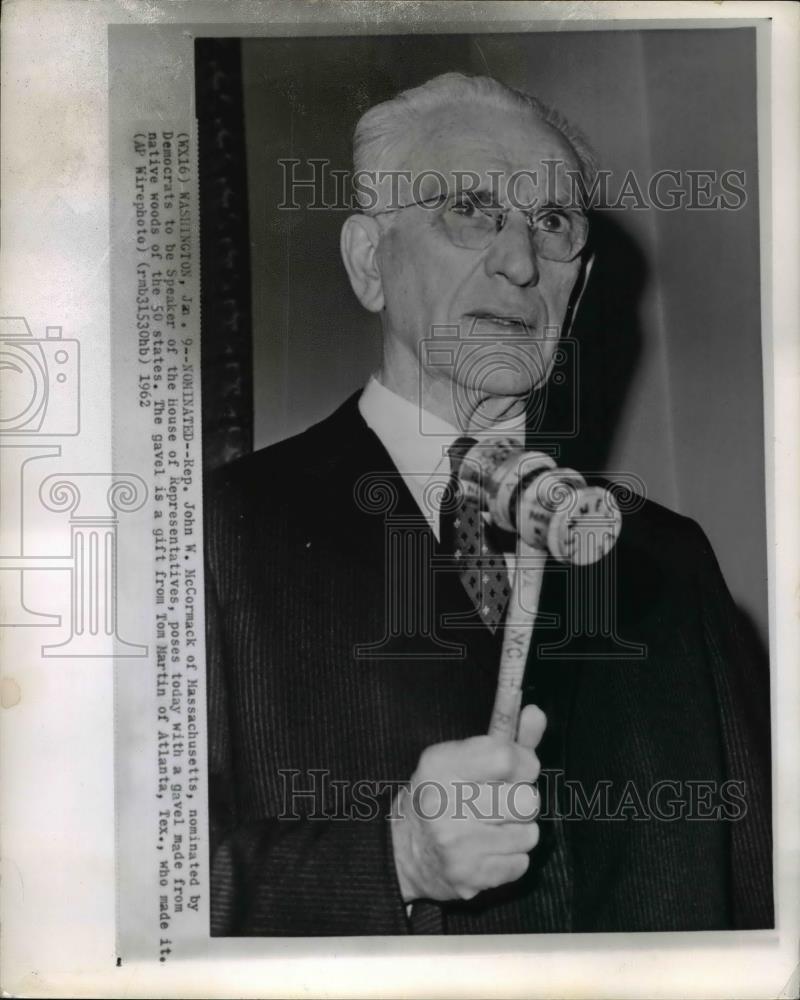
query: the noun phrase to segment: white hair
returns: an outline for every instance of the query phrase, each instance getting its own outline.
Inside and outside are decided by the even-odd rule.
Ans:
[[[527,93],[512,88],[491,77],[470,75],[448,71],[366,110],[356,125],[353,142],[354,171],[356,175],[390,169],[400,169],[401,163],[390,164],[391,154],[407,143],[409,130],[422,123],[431,112],[459,105],[469,107],[477,104],[488,108],[523,110],[557,131],[575,152],[580,174],[587,187],[591,186],[597,171],[595,156],[584,135],[560,113]]]

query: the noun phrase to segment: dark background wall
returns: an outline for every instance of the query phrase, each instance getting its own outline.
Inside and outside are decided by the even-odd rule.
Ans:
[[[598,258],[577,325],[580,437],[564,445],[562,458],[585,470],[631,471],[642,478],[651,497],[700,521],[713,542],[732,592],[765,641],[767,617],[757,181],[755,35],[749,28],[517,34],[247,39],[241,43],[241,75],[246,141],[252,310],[253,442],[257,448],[296,432],[324,416],[363,382],[379,358],[379,326],[355,301],[339,258],[338,238],[343,211],[280,211],[283,176],[278,159],[324,157],[337,169],[349,169],[352,132],[357,118],[370,105],[445,70],[487,73],[533,93],[562,110],[588,137],[618,184],[629,169],[645,180],[658,170],[743,170],[746,175],[747,203],[740,211],[618,211],[601,213],[593,222]]]

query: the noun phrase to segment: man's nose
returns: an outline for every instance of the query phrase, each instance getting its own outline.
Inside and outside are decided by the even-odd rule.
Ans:
[[[485,266],[490,275],[501,274],[514,284],[522,287],[537,284],[539,279],[539,270],[536,255],[534,251],[526,218],[519,212],[510,212],[506,218],[505,224],[494,240],[485,259]]]

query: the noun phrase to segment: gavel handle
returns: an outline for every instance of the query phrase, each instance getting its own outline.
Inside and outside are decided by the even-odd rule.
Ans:
[[[504,634],[496,694],[488,734],[509,742],[516,740],[522,697],[522,685],[534,626],[537,614],[544,569],[545,553],[526,544],[518,538],[518,561],[504,625]]]

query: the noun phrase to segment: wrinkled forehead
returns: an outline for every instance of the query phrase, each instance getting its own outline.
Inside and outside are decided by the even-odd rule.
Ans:
[[[579,163],[574,151],[562,134],[525,109],[471,108],[459,105],[431,113],[414,126],[395,149],[392,160],[411,176],[416,198],[434,197],[441,193],[442,177],[446,182],[448,191],[467,188],[490,191],[502,201],[531,202],[569,198],[569,173],[578,171]]]

